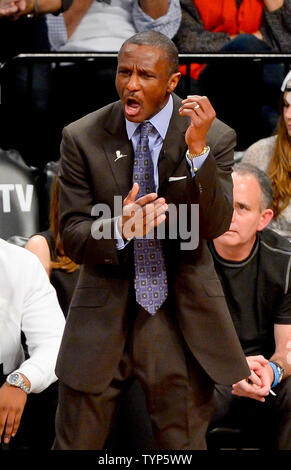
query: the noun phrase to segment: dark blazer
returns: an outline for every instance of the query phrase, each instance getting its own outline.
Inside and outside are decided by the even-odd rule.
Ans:
[[[95,239],[91,233],[92,222],[96,219],[90,215],[93,207],[97,203],[107,204],[113,212],[115,195],[120,195],[124,198],[132,187],[132,178],[134,153],[127,135],[121,103],[117,101],[71,124],[64,129],[61,148],[62,156],[61,162],[60,227],[64,249],[71,258],[82,265],[78,285],[71,304],[56,369],[57,376],[71,388],[90,393],[99,393],[109,384],[122,355],[127,333],[126,308],[133,282],[134,271],[132,241],[123,251],[117,251],[115,239]],[[231,384],[249,375],[249,370],[227,309],[222,289],[215,272],[211,255],[205,240],[217,237],[228,229],[232,214],[232,189],[231,168],[236,140],[234,131],[217,119],[213,123],[208,134],[210,153],[193,181],[185,157],[186,148],[185,132],[189,124],[188,118],[179,116],[180,99],[174,95],[174,110],[159,159],[159,195],[165,196],[167,203],[199,203],[199,218],[200,240],[197,249],[189,251],[180,250],[180,240],[165,240],[164,247],[168,269],[169,290],[174,299],[177,318],[185,339],[196,358],[213,380],[222,383]],[[114,221],[110,215],[100,225],[103,230],[109,225],[113,229]],[[186,179],[169,182],[169,176],[186,176]],[[127,156],[116,160],[117,149]]]

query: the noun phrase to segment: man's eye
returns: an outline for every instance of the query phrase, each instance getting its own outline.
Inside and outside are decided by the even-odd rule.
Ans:
[[[143,72],[142,75],[143,77],[148,78],[154,78],[154,77],[151,73],[145,72]]]

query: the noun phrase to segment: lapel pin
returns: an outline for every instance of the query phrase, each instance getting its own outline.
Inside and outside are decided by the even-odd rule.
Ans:
[[[121,158],[128,156],[126,155],[121,153],[120,150],[117,150],[116,153],[116,159],[113,161],[115,162]]]

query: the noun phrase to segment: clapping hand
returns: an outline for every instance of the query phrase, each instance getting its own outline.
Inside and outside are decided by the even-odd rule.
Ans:
[[[165,211],[166,213],[168,206],[164,198],[158,198],[156,193],[151,193],[136,199],[139,191],[139,185],[134,182],[132,189],[124,200],[123,205],[123,212],[121,220],[121,231],[124,238],[128,240],[134,237],[142,237],[151,231],[155,227],[156,227],[166,219]]]

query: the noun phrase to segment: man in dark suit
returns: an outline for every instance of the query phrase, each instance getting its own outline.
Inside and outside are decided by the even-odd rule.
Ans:
[[[124,43],[119,53],[116,86],[121,100],[85,117],[64,129],[60,170],[60,226],[65,252],[81,266],[80,279],[73,297],[58,360],[56,372],[60,380],[59,406],[57,412],[55,449],[101,449],[109,432],[120,394],[136,376],[145,391],[149,413],[158,445],[165,449],[205,449],[205,434],[210,414],[214,382],[233,384],[250,374],[227,309],[222,290],[214,271],[213,262],[205,240],[216,237],[228,229],[232,214],[232,189],[231,170],[236,133],[214,117],[215,113],[207,97],[190,96],[182,102],[173,92],[179,80],[177,51],[172,41],[157,32],[143,32],[134,36]],[[167,235],[165,240],[152,239],[143,252],[137,251],[148,243],[144,235],[152,233],[152,227],[164,227]],[[185,225],[199,228],[199,242],[193,250],[193,240],[185,247]],[[170,218],[170,206],[177,209],[177,219],[180,223],[178,236],[174,236]],[[148,180],[140,174],[150,174],[147,166],[152,166],[153,191],[143,189]],[[192,220],[192,204],[199,204],[199,219]],[[122,197],[122,205],[116,214],[116,196]],[[149,254],[155,258],[149,260],[141,267],[140,262]],[[188,209],[189,220],[183,222],[184,207]],[[101,206],[104,216],[95,218]],[[142,277],[149,267],[149,278]],[[150,152],[151,161],[143,157]]]

